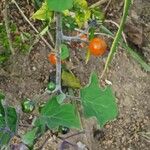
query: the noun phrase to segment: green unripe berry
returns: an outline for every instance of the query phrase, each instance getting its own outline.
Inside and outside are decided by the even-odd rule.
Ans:
[[[34,102],[29,99],[25,99],[22,103],[22,111],[26,113],[29,113],[33,111],[35,107],[35,106]]]
[[[55,83],[51,81],[51,83],[50,81],[47,88],[49,91],[53,91],[56,87]]]
[[[63,134],[66,134],[71,130],[67,127],[63,126],[59,126],[59,127],[58,131]]]

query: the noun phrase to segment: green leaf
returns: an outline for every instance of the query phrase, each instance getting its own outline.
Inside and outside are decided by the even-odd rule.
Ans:
[[[41,112],[40,116],[35,123],[36,126],[48,126],[50,130],[51,129],[58,129],[59,126],[65,126],[69,128],[80,128],[80,124],[78,116],[75,111],[75,107],[71,104],[65,104],[61,105],[57,102],[57,98],[55,97],[53,97],[53,98],[49,100],[41,110]]]
[[[47,26],[39,33],[42,37],[48,30],[48,26]]]
[[[48,20],[52,17],[52,13],[53,12],[49,11],[48,6],[46,2],[45,1],[42,5],[42,6],[39,10],[34,13],[32,17],[33,19],[44,20]]]
[[[5,121],[4,114],[5,116],[4,109],[2,103],[3,100],[5,96],[1,93],[0,94],[0,128],[5,128]],[[0,137],[1,141],[0,139],[1,143],[0,141],[0,146],[3,145],[7,144],[4,142],[3,141],[2,137],[5,138],[3,137],[5,134],[4,130],[0,130]],[[10,138],[9,137],[9,139],[10,139]]]
[[[40,1],[42,0],[32,0],[32,1],[34,4],[35,9],[40,9],[38,8],[42,5],[42,1],[44,0]]]
[[[98,21],[102,22],[104,20],[105,16],[104,12],[102,10],[101,11],[99,7],[91,9],[91,12],[92,18],[97,20]]]
[[[48,6],[49,9],[53,11],[60,12],[65,11],[63,10],[69,9],[73,7],[73,0],[47,0]]]
[[[89,30],[89,40],[92,40],[95,36],[94,32],[95,34],[95,28],[91,27]]]
[[[8,58],[8,56],[2,55],[0,55],[0,64],[1,64],[7,60]]]
[[[0,94],[0,128],[4,128],[5,126],[5,120],[4,115],[5,117],[4,109],[2,103],[4,95]]]
[[[0,95],[0,147],[8,144],[13,135],[14,133],[15,135],[17,128],[16,130],[18,119],[17,113],[15,109],[16,108],[4,106],[3,103],[5,97],[1,92]]]
[[[77,24],[79,27],[79,28],[83,27],[85,23],[89,20],[91,15],[91,11],[88,7],[87,1],[85,0],[74,0],[74,5],[73,9],[75,13],[75,20]]]
[[[122,45],[123,48],[127,50],[127,51],[131,56],[132,57],[138,62],[145,71],[150,72],[150,64],[147,64],[136,52],[127,45],[124,43]]]
[[[15,108],[11,107],[7,107],[6,106],[5,111],[4,113],[4,108],[0,102],[0,127],[6,127],[11,131],[9,132],[15,133],[17,129],[16,130],[17,124],[17,118],[18,120],[17,115]],[[6,111],[6,115],[5,113]],[[6,121],[8,122],[5,122]]]
[[[68,31],[69,30],[72,30],[70,31],[74,30],[74,28],[78,27],[76,23],[74,18],[73,17],[69,15],[70,16],[65,16],[64,14],[62,21],[63,27],[66,27]]]
[[[117,107],[115,100],[115,98],[110,87],[105,87],[107,88],[103,89],[100,87],[99,88],[99,83],[97,75],[94,73],[92,73],[90,78],[90,82],[88,86],[87,86],[80,90],[82,105],[83,105],[85,117],[89,118],[92,117],[96,117],[97,120],[101,127],[103,127],[106,123],[107,122],[116,118],[118,112]]]
[[[87,9],[82,9],[84,10],[77,11],[75,16],[75,20],[79,27],[80,29],[83,25],[84,26],[85,23],[90,19],[91,11]]]
[[[74,0],[73,3],[74,7],[76,7],[87,8],[88,6],[87,1],[85,0]]]
[[[7,118],[7,124],[10,130],[15,133],[16,131],[18,117],[17,114],[16,109],[12,107],[7,107],[6,110],[7,114],[6,112]]]
[[[69,57],[69,50],[67,46],[68,45],[62,44],[61,47],[61,60],[63,60]]]
[[[100,28],[100,32],[103,33],[107,34],[113,37],[114,35],[110,30],[105,27],[106,26],[101,25]]]
[[[2,103],[2,102],[5,98],[5,95],[4,94],[0,92],[0,116],[4,115],[4,109]]]
[[[22,136],[22,142],[27,145],[29,146],[33,146],[34,142],[35,141],[38,128],[34,128],[30,131],[29,131],[23,135]]]
[[[74,76],[74,74],[64,71],[62,71],[62,80],[65,85],[72,88],[80,88],[81,87],[80,82],[78,78]]]
[[[5,99],[5,95],[1,92],[0,93],[0,100],[4,100]]]
[[[56,98],[58,103],[61,104],[62,104],[66,97],[67,96],[63,93],[59,94]]]
[[[10,133],[5,130],[1,131],[0,132],[0,148],[4,147],[2,146],[7,146],[11,138]]]
[[[88,7],[87,1],[85,0],[73,0],[73,9],[70,11],[64,11],[63,14],[64,14],[63,25],[64,25],[68,28],[72,30],[76,27],[79,27],[80,28],[84,26],[86,22],[90,19],[91,14],[91,10]]]

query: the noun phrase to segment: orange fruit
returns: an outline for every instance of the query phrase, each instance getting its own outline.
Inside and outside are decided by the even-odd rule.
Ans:
[[[89,48],[91,55],[98,56],[100,56],[104,54],[107,48],[106,42],[102,39],[100,38],[95,38],[91,40],[89,44]]]
[[[57,61],[56,56],[54,53],[50,53],[48,56],[48,59],[51,64],[54,65],[56,64],[56,59]]]

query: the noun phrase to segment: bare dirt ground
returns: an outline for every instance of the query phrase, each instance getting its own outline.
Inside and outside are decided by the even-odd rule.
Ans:
[[[107,74],[107,79],[110,80],[117,99],[119,114],[115,121],[108,123],[105,128],[99,131],[97,129],[95,121],[87,120],[89,121],[83,120],[86,134],[79,135],[68,140],[75,142],[76,144],[79,140],[91,150],[150,150],[150,141],[142,135],[150,131],[150,78],[149,74],[142,70],[139,64],[136,63],[125,51],[120,48],[112,62],[109,72]],[[26,55],[18,53],[10,58],[0,70],[0,90],[5,92],[10,104],[15,106],[19,106],[22,99],[26,97],[33,98],[43,92],[47,84],[49,74],[49,70],[53,69],[47,60],[48,49],[39,43],[34,48],[29,55]],[[145,58],[149,63],[150,57],[150,33],[150,18],[147,11],[149,11],[150,7],[148,7],[149,0],[143,0],[142,2],[138,0],[132,6],[125,31],[128,40]],[[92,70],[96,70],[100,74],[104,66],[106,56],[99,59],[91,58],[87,65],[84,62],[84,51],[78,51],[76,50],[71,52],[72,60],[75,68],[73,71],[79,78],[82,81],[83,85],[88,83],[89,76]],[[108,9],[107,17],[119,23],[122,12],[123,2],[122,0],[112,0]],[[50,150],[58,149],[60,142],[58,139],[57,143],[49,141],[45,147],[45,149]],[[30,122],[29,117],[31,116],[22,114],[22,122]],[[24,132],[25,128],[20,128],[20,132]],[[19,21],[22,20],[20,15],[18,14]],[[41,142],[46,138],[43,135]],[[103,3],[103,7],[107,6]],[[30,7],[27,4],[26,7]]]

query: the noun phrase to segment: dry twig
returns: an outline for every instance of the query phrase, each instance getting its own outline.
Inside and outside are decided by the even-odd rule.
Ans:
[[[106,23],[110,23],[114,24],[117,28],[119,28],[119,24],[111,20],[105,20]],[[122,36],[125,43],[127,44],[127,42],[126,37],[124,32],[122,32]]]
[[[109,0],[99,0],[99,1],[91,5],[90,8],[98,7],[99,6],[103,4]]]

